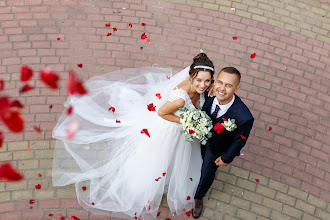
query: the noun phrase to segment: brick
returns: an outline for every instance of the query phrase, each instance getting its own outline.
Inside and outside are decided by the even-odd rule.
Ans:
[[[250,210],[255,213],[263,216],[268,217],[270,216],[270,209],[263,206],[252,203],[251,208]]]
[[[9,202],[7,203],[1,203],[0,209],[0,213],[9,212],[14,211],[15,207],[15,206],[14,202]]]
[[[249,210],[251,205],[251,202],[247,201],[243,199],[241,199],[237,197],[233,196],[231,199],[231,203],[230,204],[234,206],[239,207],[241,209]]]
[[[315,206],[309,204],[303,201],[299,200],[297,200],[295,207],[300,210],[301,210],[310,214],[314,214],[315,210]]]
[[[277,192],[276,195],[276,199],[275,197],[276,201],[277,201],[287,204],[291,206],[294,206],[296,201],[296,198],[293,197],[288,195],[289,194],[280,193],[282,192]]]
[[[307,202],[312,205],[318,208],[322,209],[326,209],[327,203],[327,202],[310,194],[309,193]]]
[[[329,212],[326,212],[322,210],[317,208],[315,213],[315,217],[316,216],[322,219],[329,219],[330,217],[330,216]]]
[[[288,191],[288,195],[292,196],[301,200],[306,201],[307,199],[308,193],[307,193],[303,191],[290,186]]]
[[[0,214],[0,219],[4,219],[17,220],[21,220],[21,213],[19,212],[13,212],[11,213],[6,213]]]

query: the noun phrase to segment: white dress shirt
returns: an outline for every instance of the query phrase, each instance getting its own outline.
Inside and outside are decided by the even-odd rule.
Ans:
[[[220,109],[218,112],[216,119],[217,118],[218,118],[225,114],[231,106],[233,103],[235,99],[235,94],[232,99],[229,103],[224,105],[220,105],[216,97],[215,97],[213,102],[212,105],[211,110],[211,114],[215,111],[216,105],[219,105]]]

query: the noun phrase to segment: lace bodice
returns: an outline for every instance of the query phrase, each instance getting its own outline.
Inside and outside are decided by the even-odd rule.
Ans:
[[[193,104],[188,94],[183,89],[177,88],[173,90],[172,90],[169,97],[168,101],[172,102],[178,99],[182,99],[186,102],[185,103],[184,107],[188,108],[189,110],[193,110],[197,108],[193,105]],[[203,104],[204,106],[205,100],[204,93],[202,94],[200,94],[200,103],[199,107],[202,108]],[[178,116],[182,113],[179,109],[178,111],[174,112],[174,115]]]

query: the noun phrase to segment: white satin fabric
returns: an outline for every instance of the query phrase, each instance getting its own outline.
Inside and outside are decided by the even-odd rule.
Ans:
[[[75,184],[77,197],[81,206],[92,213],[127,218],[155,219],[163,194],[166,194],[169,208],[172,213],[181,214],[190,210],[194,202],[194,195],[199,181],[202,161],[199,142],[190,143],[185,141],[185,135],[181,133],[182,128],[181,124],[167,121],[158,116],[157,112],[148,110],[147,105],[152,103],[156,106],[156,110],[169,99],[183,98],[186,102],[185,107],[190,109],[194,108],[188,95],[179,90],[172,91],[177,85],[188,77],[189,66],[169,79],[166,77],[171,74],[168,69],[158,68],[137,68],[123,70],[90,79],[84,84],[88,91],[88,95],[77,97],[70,97],[65,104],[66,107],[72,106],[74,111],[69,117],[65,110],[53,131],[53,137],[57,139],[54,153],[53,166],[53,185],[60,186]],[[67,141],[66,134],[69,124],[75,120],[81,125],[74,139]],[[136,75],[136,77],[130,80],[115,82],[108,79],[112,74]],[[148,129],[150,137],[141,133],[141,129]],[[114,107],[116,112],[109,111],[109,107]],[[161,93],[161,99],[157,98],[156,93]],[[201,96],[201,105],[205,102]],[[179,111],[174,114],[179,115]],[[116,123],[117,119],[121,123]]]

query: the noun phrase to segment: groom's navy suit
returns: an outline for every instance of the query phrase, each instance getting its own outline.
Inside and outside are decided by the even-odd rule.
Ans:
[[[254,119],[251,113],[248,108],[241,100],[236,94],[235,99],[233,103],[226,113],[212,121],[214,126],[217,122],[222,123],[223,119],[235,119],[235,123],[237,127],[234,131],[230,131],[224,130],[221,134],[217,134],[212,128],[212,137],[208,141],[204,147],[202,144],[202,151],[203,163],[201,173],[201,178],[195,195],[195,199],[202,199],[205,195],[212,184],[215,178],[215,174],[218,167],[215,163],[216,159],[221,156],[221,160],[225,163],[231,163],[235,157],[240,155],[240,151],[245,145],[251,130],[253,123]],[[202,109],[204,111],[211,117],[211,108],[215,97],[208,97],[207,93],[205,93],[206,99]],[[242,138],[241,135],[243,135],[246,139]]]

